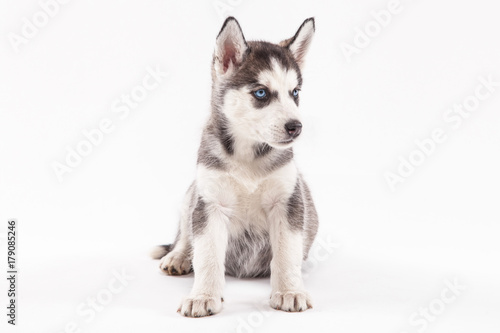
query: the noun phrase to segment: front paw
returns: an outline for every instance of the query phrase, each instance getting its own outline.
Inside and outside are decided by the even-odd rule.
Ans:
[[[187,317],[200,317],[213,315],[219,313],[222,309],[222,297],[217,297],[205,295],[201,295],[191,296],[186,298],[182,301],[181,305],[177,311],[181,314]]]
[[[288,291],[284,292],[275,292],[271,293],[270,306],[275,309],[291,312],[297,312],[304,311],[312,307],[312,303],[310,298],[308,294],[304,291]]]

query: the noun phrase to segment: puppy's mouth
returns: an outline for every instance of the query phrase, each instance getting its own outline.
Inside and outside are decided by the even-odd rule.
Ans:
[[[277,148],[286,148],[290,146],[294,141],[294,139],[292,138],[284,140],[275,142],[270,146],[275,146]]]

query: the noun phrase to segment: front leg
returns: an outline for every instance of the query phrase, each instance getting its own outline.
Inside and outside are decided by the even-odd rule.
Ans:
[[[271,283],[272,291],[270,301],[271,307],[280,310],[292,312],[303,311],[313,307],[310,297],[304,289],[301,270],[303,258],[303,206],[302,195],[299,182],[297,183],[291,196],[284,193],[278,194],[274,194],[274,199],[268,207],[268,222],[270,225],[270,234],[273,256],[271,263]]]
[[[227,225],[232,214],[232,203],[234,199],[230,191],[222,190],[219,182],[208,184],[202,184],[196,206],[193,212],[192,226],[193,232],[193,256],[194,284],[190,295],[182,301],[179,311],[182,315],[189,317],[201,317],[216,314],[222,310],[223,289],[225,281],[225,260],[228,237]]]

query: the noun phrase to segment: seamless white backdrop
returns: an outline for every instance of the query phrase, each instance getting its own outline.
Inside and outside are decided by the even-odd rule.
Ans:
[[[70,1],[57,7],[42,28],[14,48],[11,40],[29,31],[26,21],[43,23],[42,5],[53,1],[0,1],[0,234],[5,233],[9,217],[19,220],[18,260],[19,270],[17,327],[10,326],[2,309],[1,331],[16,332],[258,332],[285,331],[352,332],[497,332],[500,328],[499,211],[500,85],[456,128],[442,116],[474,94],[482,76],[500,82],[499,6],[490,0],[460,1],[401,0],[389,22],[377,31],[375,17],[394,3],[390,1],[251,1],[247,0],[187,1]],[[210,64],[215,38],[226,15],[237,17],[247,38],[276,42],[292,36],[306,17],[316,17],[316,35],[307,59],[300,107],[305,119],[303,137],[295,149],[296,160],[312,189],[320,217],[320,229],[312,258],[304,267],[306,285],[314,301],[315,308],[299,315],[275,311],[265,306],[270,290],[268,279],[250,280],[227,279],[223,313],[205,319],[187,319],[175,312],[182,297],[188,294],[194,276],[170,277],[162,275],[147,254],[151,246],[171,242],[175,237],[181,197],[194,177],[197,147],[210,104]],[[397,172],[401,157],[406,159],[418,149],[415,140],[426,140],[436,128],[442,128],[447,137],[393,192],[384,175]],[[112,129],[82,162],[59,180],[53,169],[54,162],[64,163],[68,152],[86,138],[81,132],[95,130],[103,119],[109,119]],[[146,74],[157,69],[169,75],[126,115],[122,98],[141,85]],[[441,299],[451,282],[465,286],[448,304]],[[1,279],[0,303],[7,303],[7,280]],[[362,44],[349,59],[341,49]],[[371,38],[358,33],[368,27]],[[90,306],[95,299],[107,304]],[[421,315],[430,306],[430,316]]]

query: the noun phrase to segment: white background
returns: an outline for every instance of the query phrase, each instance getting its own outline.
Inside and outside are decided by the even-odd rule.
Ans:
[[[500,303],[499,272],[500,127],[500,86],[456,129],[442,119],[447,109],[473,95],[482,75],[500,82],[499,6],[490,0],[462,1],[402,0],[400,12],[348,62],[341,50],[342,43],[353,44],[357,28],[362,29],[374,19],[370,12],[387,8],[388,1],[183,1],[72,1],[59,7],[59,12],[16,52],[9,41],[9,33],[21,34],[25,16],[29,20],[42,9],[37,1],[0,1],[0,234],[5,232],[8,218],[18,218],[19,240],[18,326],[7,325],[4,304],[0,315],[3,332],[61,332],[73,321],[81,332],[348,332],[416,333],[424,324],[411,325],[409,316],[432,305],[437,314],[421,332],[498,332]],[[270,291],[269,279],[247,280],[227,279],[224,308],[217,316],[199,319],[184,318],[175,312],[180,301],[189,292],[194,276],[167,277],[147,255],[151,246],[174,241],[181,200],[194,175],[198,143],[210,102],[210,64],[215,38],[225,18],[214,8],[216,3],[227,3],[224,14],[237,16],[247,39],[263,39],[275,42],[292,36],[305,18],[315,15],[317,32],[306,62],[301,102],[305,125],[302,139],[295,149],[297,163],[311,186],[321,221],[315,251],[305,269],[305,284],[314,301],[314,309],[298,314],[278,312],[264,305]],[[74,148],[84,137],[81,131],[95,129],[103,118],[111,118],[115,129],[59,183],[52,166],[55,161],[64,163],[68,146]],[[448,138],[392,192],[383,175],[397,170],[400,156],[407,158],[417,147],[414,141],[429,138],[435,128],[443,128]],[[112,103],[141,83],[148,67],[158,67],[170,75],[122,120],[112,110]],[[135,277],[91,319],[76,312],[90,298],[104,295],[115,270]],[[441,294],[446,288],[445,279],[467,287],[442,309]],[[6,304],[7,283],[1,278],[0,303]],[[5,268],[5,254],[0,255]]]

